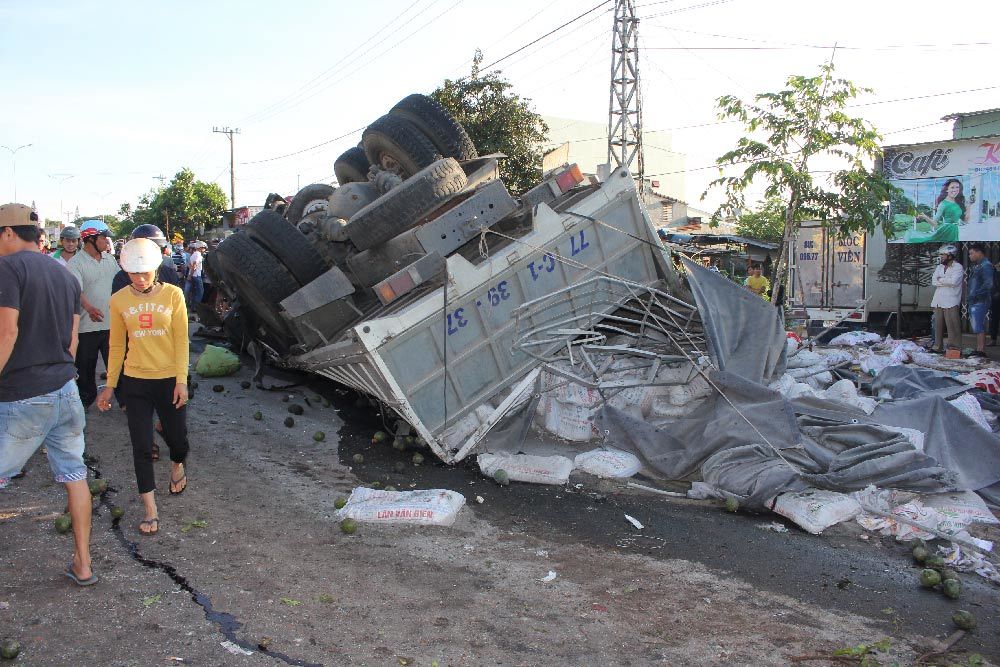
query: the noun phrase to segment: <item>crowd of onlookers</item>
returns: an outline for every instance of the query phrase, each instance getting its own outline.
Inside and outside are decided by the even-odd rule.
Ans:
[[[80,586],[97,583],[90,557],[91,499],[84,456],[84,431],[91,406],[110,411],[113,398],[127,418],[138,490],[145,513],[137,528],[141,535],[155,535],[159,530],[154,463],[160,457],[154,434],[158,432],[170,451],[169,493],[175,496],[188,488],[186,462],[189,449],[186,419],[189,356],[187,302],[200,303],[204,292],[204,259],[210,245],[201,241],[172,245],[156,225],[139,225],[125,242],[114,243],[111,230],[101,220],[90,220],[77,227],[68,225],[60,234],[59,247],[50,254],[36,212],[21,204],[0,205],[0,424],[0,490],[24,476],[27,461],[43,446],[55,480],[66,487],[75,551],[63,574]],[[98,359],[103,357],[106,383],[98,387]]]

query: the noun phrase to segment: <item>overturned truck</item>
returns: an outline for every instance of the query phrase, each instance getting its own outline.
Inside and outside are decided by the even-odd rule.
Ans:
[[[684,363],[688,369],[707,353],[696,309],[681,291],[681,280],[637,196],[633,177],[625,170],[614,171],[602,184],[569,164],[515,198],[499,178],[498,155],[478,156],[462,127],[429,97],[411,94],[365,130],[362,144],[339,157],[336,167],[340,188],[319,184],[304,187],[284,211],[265,210],[223,243],[206,266],[233,305],[225,320],[229,332],[285,366],[325,376],[378,399],[410,423],[441,459],[450,462],[464,457],[490,427],[531,393],[531,383],[557,349],[577,350],[594,364],[639,340],[650,343],[628,377],[601,388],[599,367],[593,367],[596,389],[609,397],[655,377],[661,366]],[[686,383],[691,372],[670,382]]]

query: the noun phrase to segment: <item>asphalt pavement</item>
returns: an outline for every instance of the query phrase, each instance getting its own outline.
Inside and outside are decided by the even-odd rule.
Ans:
[[[335,383],[310,381],[311,389],[334,400],[345,423],[340,434],[340,461],[349,466],[355,453],[363,453],[366,463],[353,469],[361,480],[406,488],[409,483],[481,494],[488,500],[472,509],[495,524],[510,530],[570,543],[590,544],[664,560],[684,559],[741,579],[758,589],[783,594],[807,603],[862,615],[881,623],[888,637],[901,634],[942,639],[955,630],[950,617],[956,609],[968,609],[978,618],[979,628],[961,641],[959,648],[979,652],[995,661],[1000,660],[1000,588],[975,575],[962,573],[963,595],[958,602],[919,587],[919,570],[910,557],[911,546],[865,532],[853,522],[832,527],[820,536],[812,536],[777,515],[728,514],[719,503],[672,498],[628,489],[585,475],[574,475],[568,487],[515,483],[501,489],[493,480],[483,477],[471,461],[452,466],[444,465],[427,451],[424,465],[410,466],[412,451],[400,453],[386,443],[372,444],[372,434],[387,429],[375,407],[358,407],[354,392],[347,393]],[[638,532],[624,518],[627,513],[645,526]],[[789,532],[776,532],[763,527],[777,522]],[[393,470],[397,461],[407,463],[403,473]]]

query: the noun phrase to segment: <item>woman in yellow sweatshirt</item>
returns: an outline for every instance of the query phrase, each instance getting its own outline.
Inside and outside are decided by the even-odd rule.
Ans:
[[[149,239],[137,238],[126,243],[121,253],[121,266],[129,275],[132,284],[111,295],[110,304],[110,343],[107,385],[98,396],[97,403],[101,411],[109,410],[114,389],[119,386],[126,410],[138,488],[145,510],[144,520],[139,524],[139,532],[148,536],[158,532],[159,520],[154,496],[155,484],[152,453],[154,409],[162,423],[164,438],[170,450],[171,467],[169,493],[176,495],[186,490],[187,482],[184,464],[189,450],[186,419],[188,360],[189,356],[188,319],[183,292],[173,285],[158,282],[156,272],[162,261],[160,248]]]

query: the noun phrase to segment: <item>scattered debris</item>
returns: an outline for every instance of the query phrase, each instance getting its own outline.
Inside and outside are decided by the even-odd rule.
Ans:
[[[217,385],[213,385],[212,390],[217,393],[221,393],[225,391],[225,386],[221,384],[215,384]]]
[[[18,641],[13,639],[5,639],[0,644],[0,658],[11,660],[16,659],[20,653],[21,647]]]
[[[253,415],[253,419],[257,421],[261,421],[263,419],[263,415],[260,411],[256,411]]]
[[[552,581],[557,578],[557,572],[551,569],[546,576],[540,579],[541,582],[547,583]]]
[[[337,516],[363,522],[390,524],[412,524],[449,526],[453,524],[461,507],[465,504],[465,496],[454,491],[438,489],[406,491],[377,490],[364,487],[356,487],[352,493],[346,505],[337,511]]]
[[[62,514],[55,519],[54,523],[54,527],[57,532],[61,534],[65,534],[70,531],[72,524],[72,520],[69,514]]]
[[[298,416],[302,415],[304,413],[304,409],[301,405],[296,403],[293,403],[288,406],[287,411],[292,414]]]
[[[195,371],[202,377],[220,377],[235,374],[240,368],[240,358],[232,352],[223,348],[209,344],[199,357],[195,364]]]
[[[285,597],[280,598],[280,602],[285,605],[294,607],[302,605],[301,601]]]
[[[142,600],[142,604],[146,607],[149,607],[156,603],[160,601],[162,594],[158,593],[147,597]]]
[[[245,389],[249,389],[252,385],[253,384],[249,381],[245,380],[240,382],[240,384],[241,388]]]
[[[976,628],[978,624],[976,618],[969,612],[965,610],[957,610],[952,617],[953,623],[959,628],[966,631],[970,631]]]
[[[220,645],[232,654],[237,655],[250,656],[254,654],[254,652],[241,647],[231,641],[227,640],[220,643]]]
[[[199,528],[199,529],[208,527],[209,523],[205,520],[200,519],[196,519],[186,523],[180,529],[182,533],[186,533],[190,532],[193,528]]]
[[[627,514],[623,515],[627,521],[633,525],[636,529],[641,530],[644,528],[643,524],[633,517]]]
[[[772,507],[774,512],[787,518],[811,534],[821,534],[823,530],[833,525],[851,520],[861,512],[861,506],[854,498],[842,493],[818,489],[808,489],[804,491],[779,494]]]
[[[569,475],[573,468],[573,461],[563,456],[539,456],[523,454],[479,454],[477,461],[483,474],[490,477],[494,476],[495,472],[501,469],[506,472],[509,480],[545,484],[553,484],[562,485],[567,483]]]
[[[765,524],[759,524],[756,526],[760,529],[769,531],[777,533],[788,533],[789,529],[785,526],[777,521],[775,521]]]
[[[285,426],[290,428],[294,426],[294,419],[291,417],[287,417],[284,421]]]

